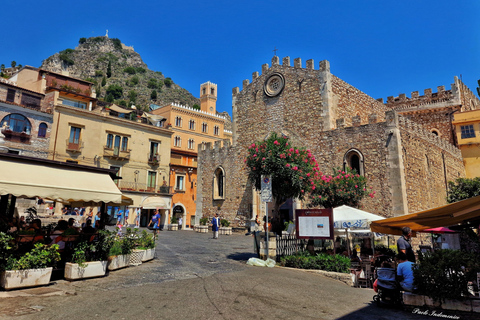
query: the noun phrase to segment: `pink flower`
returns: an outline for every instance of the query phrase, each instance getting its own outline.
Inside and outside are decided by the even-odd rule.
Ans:
[[[262,160],[263,162],[265,159],[265,157],[263,157]]]
[[[310,177],[310,173],[307,173],[307,177]]]
[[[257,157],[257,154],[254,154],[253,157]]]
[[[289,151],[289,152],[293,152],[294,150],[294,148],[290,148]]]
[[[255,151],[258,152],[258,148],[256,148]]]
[[[278,141],[276,139],[274,142],[275,145],[279,145]]]
[[[298,170],[298,168],[296,165],[294,168],[293,166],[293,170],[296,170],[294,171]]]
[[[288,146],[288,142],[284,145],[287,146]]]
[[[316,187],[314,186],[312,186],[312,190],[315,190]]]
[[[358,185],[355,185],[355,188],[358,188]]]
[[[246,163],[247,159],[244,159],[244,163]]]
[[[296,154],[299,154],[299,150],[297,148],[295,151]]]
[[[290,167],[290,163],[289,165],[287,162],[286,167]]]
[[[310,149],[305,150],[309,153],[311,152]]]
[[[288,156],[291,156],[291,153],[288,153]]]
[[[318,196],[319,199],[323,198],[321,197],[323,196]]]
[[[304,193],[304,190],[301,190],[302,193]]]

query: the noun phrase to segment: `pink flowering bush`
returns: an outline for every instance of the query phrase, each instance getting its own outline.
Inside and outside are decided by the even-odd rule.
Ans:
[[[314,186],[314,173],[319,171],[317,162],[309,150],[302,148],[297,148],[289,145],[288,138],[272,133],[266,141],[259,141],[249,146],[248,151],[248,155],[245,162],[249,172],[249,179],[254,185],[257,190],[261,190],[261,175],[267,175],[271,176],[272,182],[272,191],[275,202],[276,209],[289,198],[298,198],[303,199],[311,191]]]
[[[317,179],[315,181],[315,186],[311,193],[311,199],[310,206],[322,206],[326,208],[333,208],[342,205],[347,205],[353,207],[358,207],[361,200],[368,195],[373,198],[376,191],[368,191],[366,184],[366,178],[360,175],[355,171],[347,167],[346,170],[334,169],[332,175],[322,175]]]

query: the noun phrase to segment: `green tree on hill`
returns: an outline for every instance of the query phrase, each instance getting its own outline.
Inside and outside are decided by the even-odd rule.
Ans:
[[[150,97],[152,101],[153,100],[155,101],[157,98],[157,92],[156,90],[152,90]]]
[[[165,86],[170,87],[173,83],[172,79],[169,77],[168,77],[164,79],[164,82]]]
[[[106,92],[107,97],[111,94],[113,98],[114,99],[118,99],[122,97],[123,93],[123,88],[120,86],[116,84],[114,84],[107,87]]]
[[[112,74],[111,67],[111,61],[109,60],[106,73],[107,77],[110,78]]]
[[[101,84],[102,87],[106,85],[106,78],[107,77],[103,76]]]

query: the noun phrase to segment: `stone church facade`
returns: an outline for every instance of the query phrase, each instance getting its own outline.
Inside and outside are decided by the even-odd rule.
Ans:
[[[295,59],[292,67],[289,57],[284,58],[281,63],[276,55],[272,60],[272,65],[263,65],[261,74],[253,72],[252,81],[244,80],[242,90],[234,88],[232,93],[233,137],[232,144],[228,141],[219,141],[199,152],[198,163],[197,206],[197,217],[204,216],[211,217],[216,211],[236,225],[242,225],[257,214],[261,216],[265,213],[265,207],[247,179],[247,170],[244,164],[248,146],[269,136],[272,131],[288,136],[294,146],[310,148],[323,172],[330,172],[333,167],[353,166],[367,178],[367,185],[376,191],[375,197],[362,200],[362,209],[388,217],[411,213],[445,204],[447,181],[466,176],[460,150],[455,146],[454,129],[451,124],[452,113],[476,109],[480,103],[473,93],[456,77],[450,91],[439,86],[437,94],[427,89],[422,97],[415,91],[410,99],[403,95],[388,98],[385,104],[382,99],[374,99],[331,73],[329,62],[324,59],[315,70],[313,60],[308,60],[304,69],[300,58]],[[295,208],[304,207],[306,203],[292,202]]]

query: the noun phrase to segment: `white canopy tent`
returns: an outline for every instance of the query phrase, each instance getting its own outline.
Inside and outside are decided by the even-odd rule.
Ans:
[[[351,233],[355,234],[356,236],[371,237],[372,239],[372,245],[374,235],[370,229],[370,222],[385,219],[384,217],[351,207],[343,205],[333,209],[334,227],[334,232],[339,236],[341,232],[346,237],[348,243],[348,234]]]

